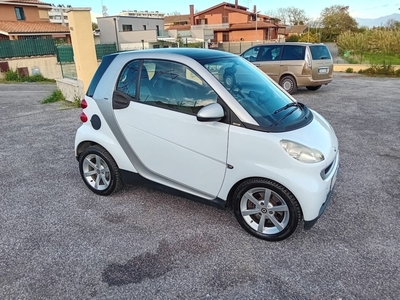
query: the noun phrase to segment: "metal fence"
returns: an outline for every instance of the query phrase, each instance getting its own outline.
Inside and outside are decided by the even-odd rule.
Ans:
[[[63,45],[57,47],[57,58],[58,62],[63,63],[67,63],[74,62],[74,58],[73,49],[71,45]],[[96,44],[95,47],[96,54],[97,58],[97,60],[101,60],[104,55],[108,55],[109,54],[114,53],[117,51],[116,46],[116,44]]]
[[[56,47],[57,60],[60,64],[63,77],[68,78],[76,79],[77,77],[76,66],[74,60],[74,56],[73,49],[71,45],[64,45]],[[113,53],[117,51],[116,44],[96,44],[95,47],[97,60],[101,60],[103,56]]]
[[[27,39],[25,40],[4,40],[0,41],[0,58],[4,58],[23,57],[31,56],[54,55],[55,53],[55,43],[53,39]]]

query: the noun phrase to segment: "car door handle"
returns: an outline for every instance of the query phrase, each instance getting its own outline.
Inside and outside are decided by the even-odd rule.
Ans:
[[[130,103],[130,99],[129,96],[118,91],[117,91],[115,92],[114,93],[112,102],[113,106],[113,109],[123,109],[128,107]]]

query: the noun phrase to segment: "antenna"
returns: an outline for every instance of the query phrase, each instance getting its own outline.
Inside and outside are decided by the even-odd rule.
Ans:
[[[108,11],[107,7],[103,5],[103,1],[101,0],[102,14],[103,18],[104,17],[108,16],[107,10]]]

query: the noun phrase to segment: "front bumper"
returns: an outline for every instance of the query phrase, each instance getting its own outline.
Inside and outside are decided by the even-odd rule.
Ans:
[[[339,165],[337,165],[334,175],[334,178],[331,179],[335,181],[335,182],[333,182],[332,186],[327,196],[325,201],[320,208],[318,215],[315,219],[307,221],[304,221],[304,228],[305,230],[309,230],[315,225],[319,218],[323,213],[328,205],[331,199],[333,193],[336,181],[336,178],[338,174],[339,169]]]

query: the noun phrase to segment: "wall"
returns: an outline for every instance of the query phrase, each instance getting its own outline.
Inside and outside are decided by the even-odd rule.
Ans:
[[[100,31],[100,40],[102,44],[105,44],[116,43],[116,36],[113,18],[97,18],[98,24],[98,28]]]
[[[239,23],[247,23],[249,20],[249,16],[246,14],[236,12],[233,12],[229,13],[229,22],[230,24]]]
[[[119,43],[128,43],[141,42],[142,39],[146,42],[153,42],[157,41],[157,34],[156,30],[143,30],[141,31],[132,31],[120,32],[119,39]]]
[[[206,14],[205,17],[207,20],[207,24],[219,24],[223,23],[222,20],[222,13],[217,13],[213,12],[212,14]]]
[[[37,7],[33,7],[20,5],[1,5],[0,3],[0,20],[7,21],[17,21],[15,12],[14,7],[23,7],[23,9],[25,17],[25,21],[41,21],[40,17],[39,16],[38,9]]]
[[[265,30],[263,29],[258,29],[257,32],[257,36],[254,29],[250,29],[252,30],[245,30],[235,31],[231,31],[229,34],[230,41],[241,41],[241,39],[243,39],[242,41],[253,41],[260,40],[260,41],[264,39]]]
[[[16,70],[18,68],[23,67],[27,67],[31,76],[32,74],[32,68],[39,68],[41,74],[45,77],[51,79],[55,79],[62,78],[62,74],[60,65],[58,64],[55,55],[50,57],[41,57],[33,58],[17,59],[7,60],[10,69]]]

